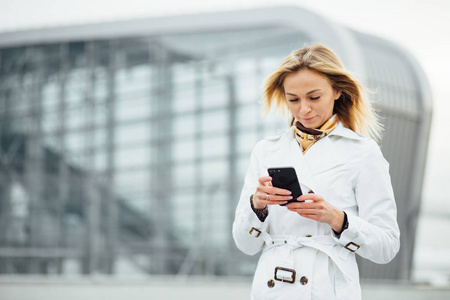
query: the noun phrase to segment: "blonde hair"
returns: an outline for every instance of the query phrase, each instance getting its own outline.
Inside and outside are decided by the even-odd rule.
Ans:
[[[264,86],[263,101],[266,114],[274,107],[288,113],[284,89],[283,85],[286,75],[293,73],[305,68],[318,72],[326,77],[334,90],[341,92],[341,96],[334,104],[334,113],[337,114],[341,122],[348,128],[363,135],[368,136],[378,141],[381,137],[382,127],[378,120],[378,116],[372,106],[365,87],[345,69],[338,56],[331,50],[322,44],[316,43],[294,51],[288,56],[283,61],[277,69],[267,79]],[[294,118],[291,114],[291,126],[294,122]]]

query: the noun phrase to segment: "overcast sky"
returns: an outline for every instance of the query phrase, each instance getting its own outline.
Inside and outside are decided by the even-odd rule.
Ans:
[[[301,6],[326,16],[335,21],[358,30],[381,36],[400,44],[407,49],[418,59],[428,76],[434,96],[434,111],[427,169],[424,190],[424,209],[441,211],[443,206],[450,213],[449,197],[450,193],[450,143],[448,139],[450,128],[450,120],[449,116],[450,102],[448,98],[450,94],[450,20],[450,1],[444,0],[382,0],[372,1],[350,0],[269,1],[265,0],[231,0],[223,1],[189,0],[157,0],[39,0],[0,0],[0,31],[13,31],[31,28],[51,27],[61,25],[156,16],[223,10],[232,10],[255,7],[271,6],[285,4]]]

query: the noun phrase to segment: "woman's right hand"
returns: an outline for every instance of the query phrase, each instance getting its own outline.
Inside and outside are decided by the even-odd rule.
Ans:
[[[283,204],[287,203],[287,201],[292,199],[291,193],[289,190],[273,187],[271,182],[272,178],[269,176],[265,176],[258,178],[259,184],[257,190],[253,196],[253,205],[255,209],[264,209],[268,205],[276,205]]]

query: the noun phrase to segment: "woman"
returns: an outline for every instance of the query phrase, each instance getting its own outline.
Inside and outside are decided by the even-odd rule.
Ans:
[[[262,251],[255,274],[252,289],[252,299],[347,299],[361,299],[358,269],[355,254],[377,263],[387,263],[394,258],[399,249],[399,230],[396,219],[396,206],[388,170],[389,166],[373,138],[379,138],[381,129],[362,85],[346,71],[338,57],[328,48],[319,43],[293,51],[266,81],[263,100],[267,111],[274,107],[286,111],[292,116],[291,128],[279,135],[262,140],[254,147],[233,226],[233,237],[238,248],[246,254],[253,255]],[[290,191],[272,186],[272,178],[268,176],[268,167],[294,166],[303,195],[293,200]]]

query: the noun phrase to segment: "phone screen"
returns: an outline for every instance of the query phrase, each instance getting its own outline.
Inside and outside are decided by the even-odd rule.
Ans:
[[[272,185],[279,188],[286,189],[292,192],[293,199],[289,200],[288,203],[292,202],[296,202],[298,197],[302,195],[302,193],[298,179],[294,167],[282,167],[280,168],[269,168],[268,173],[272,178]],[[287,204],[282,204],[280,205],[284,206]]]

